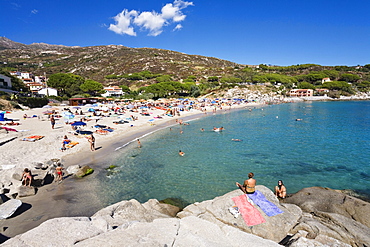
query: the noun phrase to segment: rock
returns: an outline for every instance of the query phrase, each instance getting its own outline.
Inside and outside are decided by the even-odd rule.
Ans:
[[[44,186],[44,185],[52,183],[52,182],[54,179],[54,175],[52,175],[51,171],[40,169],[42,170],[36,170],[33,174],[32,172],[33,178],[32,186],[39,187]]]
[[[115,228],[119,226],[129,226],[133,222],[151,222],[155,219],[160,218],[165,218],[174,217],[179,210],[179,208],[171,205],[159,203],[156,199],[152,199],[141,205],[137,200],[133,199],[128,201],[122,201],[118,203],[114,204],[103,209],[94,214],[91,218],[93,220],[99,219],[99,221],[104,220],[107,222],[107,228]]]
[[[81,178],[90,174],[94,172],[94,170],[90,167],[88,166],[84,166],[78,170],[75,174],[75,176],[79,177],[80,178]]]
[[[74,165],[67,167],[66,172],[68,174],[76,174],[80,168],[80,166],[78,165]]]
[[[9,200],[9,198],[4,194],[0,194],[0,205]]]
[[[31,186],[32,187],[26,186],[19,186],[17,189],[17,193],[19,198],[23,197],[32,196],[36,194],[36,192],[35,188]]]
[[[308,212],[314,212],[318,211],[332,213],[337,213],[346,217],[351,218],[369,227],[370,227],[370,217],[367,216],[370,215],[370,203],[361,200],[337,191],[328,188],[314,187],[305,188],[298,192],[292,196],[284,200],[284,202],[291,203],[297,205],[302,208],[303,211]]]
[[[294,203],[301,207],[305,212],[299,222],[290,232],[294,234],[302,230],[308,232],[307,238],[316,239],[327,237],[334,238],[344,243],[354,246],[368,246],[370,242],[370,229],[367,225],[369,222],[369,203],[333,190],[319,187],[312,187],[303,189],[285,200],[283,201]]]
[[[88,217],[65,217],[61,218],[55,218],[44,222],[37,227],[25,233],[18,235],[2,244],[2,246],[35,246],[33,247],[42,246],[74,246],[78,242],[85,240],[102,233],[102,231],[94,226]]]
[[[258,236],[278,242],[285,238],[287,234],[297,223],[302,214],[301,208],[291,204],[279,204],[279,202],[271,191],[266,186],[259,185],[255,188],[262,192],[268,200],[272,202],[280,208],[284,213],[272,217],[268,217],[257,207],[266,220],[264,224],[256,225],[251,227],[247,226],[242,217],[234,218],[232,214],[227,209],[235,204],[234,203],[231,198],[243,194],[239,189],[228,193],[220,197],[217,197],[212,200],[197,203],[190,205],[176,216],[182,218],[190,216],[195,216],[210,221],[219,225],[219,226],[228,225],[234,226],[243,231],[254,234]]]
[[[16,211],[22,204],[23,203],[19,200],[15,199],[11,199],[7,201],[0,205],[0,220],[8,218],[13,215]]]
[[[12,174],[12,178],[18,181],[21,181],[22,179],[22,177],[23,171],[19,169],[18,169]]]

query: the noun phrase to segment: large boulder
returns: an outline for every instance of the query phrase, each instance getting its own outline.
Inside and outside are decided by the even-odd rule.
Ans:
[[[98,222],[102,230],[106,231],[110,229],[113,229],[119,226],[128,226],[134,222],[151,222],[155,219],[160,218],[165,218],[174,217],[179,210],[179,208],[171,205],[159,203],[156,199],[151,199],[145,203],[140,204],[137,200],[133,199],[128,201],[122,201],[115,204],[107,207],[101,210],[94,214],[91,218],[94,221]]]
[[[36,187],[40,187],[45,185],[48,184],[52,183],[52,182],[54,179],[54,174],[49,170],[45,170],[39,169],[32,173],[33,177],[33,180],[32,185]]]
[[[0,205],[0,220],[8,218],[13,215],[16,211],[22,204],[22,203],[20,200],[16,199],[11,199],[7,201]]]
[[[270,247],[281,246],[272,241],[263,239],[259,237],[241,231],[235,228],[228,226],[219,227],[218,225],[195,217],[187,217],[182,219],[170,218],[155,219],[153,222],[136,222],[126,228],[119,228],[84,241],[77,243],[76,246],[94,246],[98,247],[102,246],[223,246]]]
[[[65,217],[61,218],[56,218],[48,220],[43,223],[37,227],[22,234],[18,235],[2,244],[2,246],[26,246],[30,247],[49,246],[72,246],[78,242],[85,240],[102,233],[100,229],[94,226],[91,220],[87,217]]]
[[[32,196],[36,194],[36,190],[35,188],[31,186],[32,187],[26,186],[19,186],[17,189],[17,195],[19,198],[23,197]]]
[[[302,212],[300,208],[291,204],[280,204],[279,202],[270,189],[259,184],[256,189],[263,193],[268,200],[278,206],[284,213],[271,217],[268,217],[258,206],[257,208],[264,217],[266,222],[259,225],[251,226],[246,225],[242,217],[234,218],[232,214],[227,209],[235,205],[231,198],[244,194],[239,190],[235,190],[224,195],[207,201],[190,205],[177,215],[177,217],[182,218],[190,216],[195,216],[212,222],[220,226],[227,225],[233,226],[246,232],[254,234],[263,238],[272,240],[276,242],[279,242],[286,237],[287,233],[298,223],[298,219],[302,216]]]
[[[315,187],[311,187],[309,188],[305,188],[290,197],[286,198],[283,202],[294,204],[299,206],[303,211],[308,212],[318,212],[336,213],[352,219],[357,221],[369,227],[370,227],[370,203],[364,201],[329,188]]]
[[[66,173],[69,174],[74,174],[78,172],[81,167],[79,166],[81,165],[71,165],[73,166],[68,166],[66,170]]]
[[[78,170],[75,174],[76,177],[81,178],[88,175],[93,173],[95,171],[92,168],[86,165],[87,166],[84,166]]]
[[[366,202],[331,189],[317,187],[313,187],[303,189],[290,197],[283,201],[293,203],[301,207],[304,212],[303,216],[299,219],[299,223],[290,231],[293,235],[303,231],[307,232],[306,238],[316,240],[328,237],[336,239],[346,244],[353,246],[369,246],[370,242],[370,229],[368,226],[369,222],[370,204]]]

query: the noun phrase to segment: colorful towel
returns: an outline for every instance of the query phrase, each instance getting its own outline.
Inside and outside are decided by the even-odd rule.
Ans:
[[[68,148],[71,148],[80,143],[78,142],[71,142],[65,146]]]
[[[268,216],[274,216],[278,214],[283,213],[283,211],[279,209],[276,205],[266,199],[264,195],[260,191],[256,190],[255,193],[251,194],[247,194],[248,197],[253,200],[253,202],[259,206],[266,214]]]
[[[34,141],[42,139],[44,136],[35,136],[37,135],[33,136],[26,137],[20,140],[24,141],[27,141],[34,142]]]
[[[263,223],[265,222],[265,220],[258,210],[252,205],[249,203],[245,194],[232,198],[239,210],[244,220],[248,226],[251,226]]]

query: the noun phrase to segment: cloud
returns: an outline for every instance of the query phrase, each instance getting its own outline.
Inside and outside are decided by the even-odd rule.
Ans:
[[[30,12],[33,14],[37,14],[38,12],[38,10],[34,9]]]
[[[134,31],[133,27],[130,26],[131,22],[131,20],[137,16],[138,14],[138,12],[134,10],[130,11],[130,12],[126,9],[113,18],[116,22],[116,24],[115,25],[111,24],[108,29],[118,34],[126,34],[132,36],[136,36],[136,32]]]
[[[177,24],[175,28],[174,27],[173,31],[180,30],[181,30],[183,26],[181,24]]]
[[[136,36],[136,32],[134,30],[134,26],[140,28],[141,30],[145,30],[149,31],[148,36],[156,36],[160,35],[163,31],[163,27],[170,25],[172,23],[180,22],[184,21],[186,17],[181,10],[188,7],[195,5],[191,2],[187,2],[182,0],[176,0],[172,3],[169,3],[163,6],[160,13],[154,11],[150,12],[147,11],[139,13],[138,11],[134,10],[129,11],[125,9],[120,13],[117,16],[113,17],[116,23],[110,25],[108,29],[118,34],[126,34],[132,36]],[[183,27],[179,23],[173,30],[179,30]]]

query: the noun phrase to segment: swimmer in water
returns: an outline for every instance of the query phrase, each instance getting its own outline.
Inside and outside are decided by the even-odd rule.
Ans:
[[[179,149],[179,154],[180,156],[184,156],[186,154],[180,150]]]

